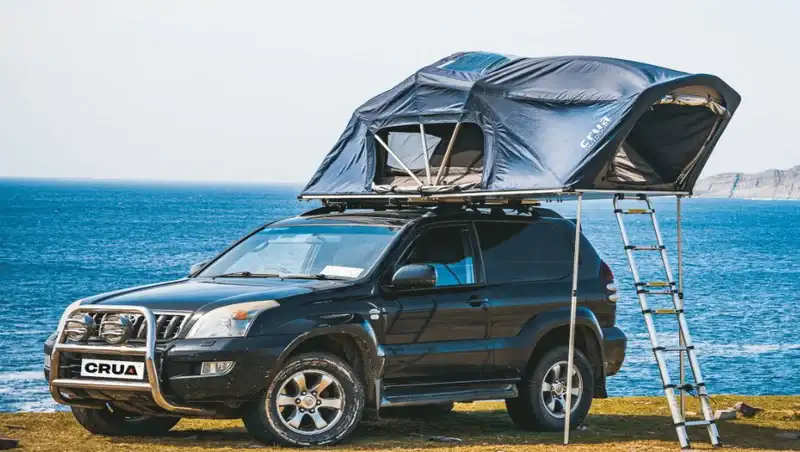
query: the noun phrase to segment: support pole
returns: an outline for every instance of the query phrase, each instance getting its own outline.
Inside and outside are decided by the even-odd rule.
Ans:
[[[453,147],[458,135],[459,130],[461,126],[461,122],[457,122],[455,127],[441,164],[438,170],[436,179],[433,185],[438,185],[449,163],[449,158]]]
[[[425,166],[427,184],[431,185],[432,180],[431,179],[431,174],[429,160],[427,142],[424,124],[420,122],[420,130],[422,146],[422,150]]]
[[[681,300],[683,306],[683,262],[682,245],[681,196],[676,196],[677,248],[678,274],[678,294]],[[685,385],[685,355],[681,352],[679,356],[679,376],[681,388],[679,392],[680,400],[680,409],[682,417],[685,419],[685,390],[683,389]],[[685,348],[685,342],[683,334],[679,334],[679,345]]]
[[[570,422],[572,406],[572,387],[574,359],[574,344],[577,302],[578,275],[580,254],[581,222],[581,214],[582,198],[583,194],[579,192],[577,196],[576,221],[576,232],[574,248],[573,265],[573,273],[571,299],[571,304],[568,357],[567,376],[567,385],[565,415],[564,440],[564,445],[569,444]]]
[[[421,186],[424,185],[402,161],[389,147],[379,136],[378,134],[374,134],[375,138],[381,145],[391,156],[395,158],[400,165],[409,175],[413,179]]]

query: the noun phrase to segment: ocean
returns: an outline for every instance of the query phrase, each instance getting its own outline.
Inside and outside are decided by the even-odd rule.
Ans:
[[[62,310],[72,301],[96,293],[184,276],[191,264],[209,258],[252,229],[274,219],[295,215],[316,205],[295,200],[299,187],[286,185],[246,185],[73,181],[0,180],[0,405],[0,411],[51,411],[59,408],[49,396],[42,372],[42,342],[55,328]],[[800,393],[800,329],[796,305],[800,300],[800,203],[783,201],[694,199],[683,201],[686,312],[710,392],[751,395]],[[585,233],[615,272],[621,295],[618,310],[618,324],[629,337],[626,362],[619,374],[608,379],[608,391],[613,396],[661,394],[661,386],[609,200],[584,202]],[[675,199],[666,198],[655,201],[667,245],[675,244]],[[633,218],[629,230],[636,244],[653,244],[643,217]],[[544,204],[569,217],[574,217],[575,202]],[[675,327],[662,329],[662,338],[667,344],[678,341]],[[670,319],[659,321],[659,325],[675,325]]]

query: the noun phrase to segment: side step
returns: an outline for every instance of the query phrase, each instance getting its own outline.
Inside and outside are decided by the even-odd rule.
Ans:
[[[380,407],[388,407],[422,405],[445,402],[460,402],[484,400],[494,400],[519,397],[515,383],[479,382],[464,382],[435,385],[416,386],[412,385],[384,386],[381,396]]]

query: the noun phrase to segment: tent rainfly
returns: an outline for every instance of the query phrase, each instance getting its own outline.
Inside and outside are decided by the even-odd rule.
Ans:
[[[523,200],[572,195],[577,196],[572,281],[568,368],[573,367],[581,225],[581,206],[583,197],[611,197],[625,249],[681,448],[690,448],[687,425],[706,425],[713,446],[721,445],[683,311],[681,198],[690,196],[700,173],[740,102],[740,96],[720,78],[705,74],[689,74],[647,64],[611,58],[579,56],[524,58],[481,52],[457,53],[423,68],[393,88],[373,98],[356,110],[342,135],[302,192],[299,198],[358,205],[363,201],[375,203],[462,201],[478,204],[487,199]],[[680,357],[680,385],[672,384],[664,360],[665,347],[660,345],[647,299],[648,286],[668,287],[663,293],[671,295],[679,325],[679,343],[686,352],[703,410],[704,421],[686,421],[684,409],[684,356]],[[674,281],[666,249],[648,195],[676,195],[678,276]],[[629,244],[622,217],[631,213],[650,216],[658,247],[637,247]],[[633,253],[636,249],[659,252],[667,282],[640,282]],[[618,203],[628,198],[645,202],[647,209],[622,209]],[[572,401],[566,397],[564,443],[568,444]],[[567,377],[567,395],[572,393],[572,379]],[[675,390],[680,392],[680,404],[676,401]]]
[[[603,57],[577,56],[522,58],[482,52],[465,52],[452,55],[419,70],[393,88],[369,100],[355,111],[345,130],[301,194],[306,199],[475,196],[486,195],[543,195],[589,190],[682,193],[689,195],[706,161],[740,101],[740,96],[720,78],[705,74],[690,74],[642,63]]]

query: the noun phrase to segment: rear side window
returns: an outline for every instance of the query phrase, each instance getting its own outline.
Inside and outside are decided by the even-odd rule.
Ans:
[[[564,234],[548,223],[500,222],[476,222],[488,284],[502,283],[557,280],[570,276],[572,268],[573,246]]]

